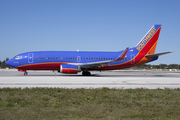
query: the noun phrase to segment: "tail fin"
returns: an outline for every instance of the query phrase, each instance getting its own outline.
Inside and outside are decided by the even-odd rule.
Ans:
[[[157,43],[161,28],[161,25],[153,25],[152,27],[147,33],[136,46],[136,48],[139,52],[144,53],[148,55],[149,54],[154,54],[155,52],[156,47]]]

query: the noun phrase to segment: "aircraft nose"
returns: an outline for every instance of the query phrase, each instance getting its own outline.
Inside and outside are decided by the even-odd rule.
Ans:
[[[6,61],[6,65],[7,65],[14,68],[18,66],[19,66],[19,61],[18,61],[14,59],[9,59],[11,60]]]
[[[6,65],[7,65],[11,66],[11,63],[9,59],[7,62],[6,60]]]
[[[6,60],[6,65],[13,67],[14,67],[13,61],[11,59],[7,61]]]

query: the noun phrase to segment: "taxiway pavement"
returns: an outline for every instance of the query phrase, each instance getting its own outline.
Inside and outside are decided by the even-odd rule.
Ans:
[[[19,87],[23,88],[28,87],[52,87],[73,88],[102,88],[100,87],[117,88],[125,89],[132,88],[144,88],[151,89],[162,88],[160,89],[169,88],[180,88],[180,73],[165,72],[141,71],[135,71],[137,72],[129,71],[124,71],[116,72],[112,71],[96,72],[92,72],[92,76],[82,76],[81,73],[80,73],[76,75],[69,74],[69,75],[66,74],[54,73],[51,71],[30,71],[28,72],[28,76],[24,76],[22,72],[18,72],[17,70],[0,70],[0,87]]]

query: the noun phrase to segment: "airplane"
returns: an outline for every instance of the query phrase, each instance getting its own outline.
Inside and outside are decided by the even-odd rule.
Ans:
[[[99,52],[75,51],[39,51],[27,52],[16,55],[15,57],[7,61],[6,64],[17,69],[18,69],[18,71],[24,72],[24,75],[28,75],[27,69],[28,70],[47,70],[58,71],[59,73],[70,74],[77,74],[77,73],[82,71],[82,75],[85,76],[89,76],[91,75],[90,71],[97,70],[101,71],[106,70],[111,70],[122,69],[131,67],[143,64],[157,60],[160,55],[171,53],[171,52],[155,53],[155,51],[159,36],[161,28],[161,25],[153,25],[152,27],[140,41],[135,47],[130,48],[128,47],[124,50],[116,52]]]

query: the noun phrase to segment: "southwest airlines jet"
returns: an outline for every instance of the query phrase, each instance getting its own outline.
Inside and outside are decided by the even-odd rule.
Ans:
[[[7,61],[6,64],[12,67],[17,68],[19,72],[20,71],[24,72],[24,75],[28,75],[27,70],[48,70],[57,71],[61,73],[70,74],[77,74],[77,73],[82,71],[82,75],[88,76],[91,75],[90,71],[97,70],[101,71],[106,70],[111,70],[128,68],[150,62],[158,59],[159,56],[165,54],[170,53],[172,52],[167,52],[155,54],[155,51],[157,43],[161,28],[161,25],[153,25],[152,27],[142,39],[136,46],[131,48],[127,48],[124,50],[117,52],[93,52],[77,51],[71,52],[73,51],[42,51],[28,52],[16,55],[15,57]]]

